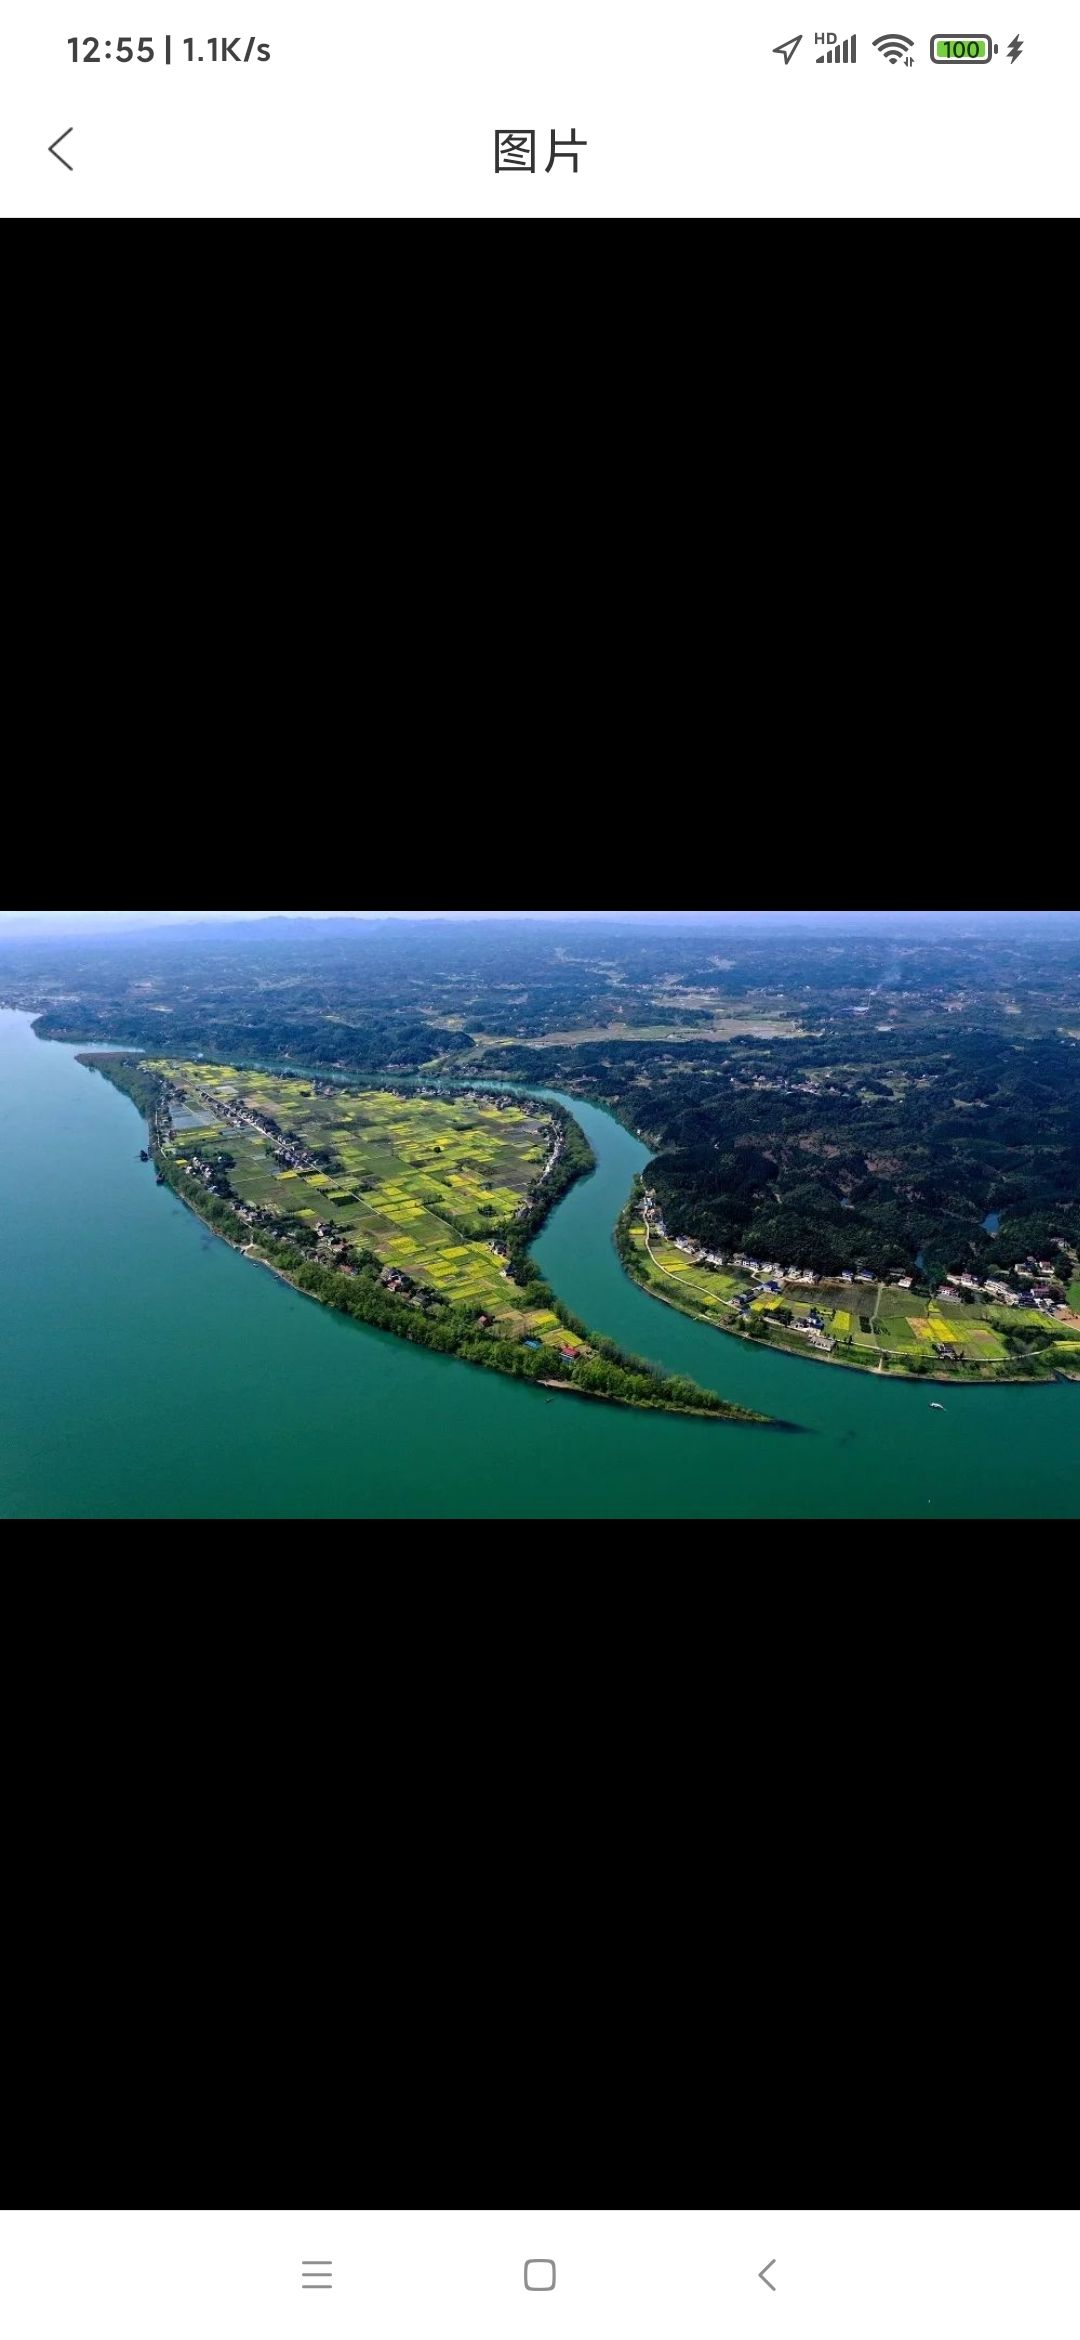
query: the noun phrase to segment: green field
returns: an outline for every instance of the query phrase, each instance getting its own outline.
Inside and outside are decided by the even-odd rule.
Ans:
[[[277,1221],[298,1217],[309,1226],[332,1223],[335,1238],[372,1252],[385,1264],[448,1300],[489,1314],[501,1337],[535,1338],[548,1345],[575,1345],[550,1313],[530,1316],[515,1305],[518,1288],[507,1280],[504,1260],[492,1250],[532,1190],[550,1150],[552,1130],[538,1108],[434,1098],[404,1099],[381,1090],[316,1096],[308,1084],[222,1066],[154,1061],[147,1068],[164,1075],[202,1125],[177,1131],[170,1151],[182,1162],[195,1152],[226,1151],[236,1158],[228,1178],[241,1203],[269,1211]],[[267,1117],[311,1155],[330,1154],[333,1167],[289,1167],[275,1156],[275,1141],[228,1118],[246,1110]]]
[[[814,1311],[823,1318],[825,1331],[836,1341],[835,1360],[875,1371],[884,1356],[894,1371],[907,1371],[920,1357],[935,1373],[950,1370],[935,1354],[936,1342],[959,1349],[965,1367],[1009,1364],[1008,1351],[986,1309],[975,1303],[929,1300],[898,1288],[863,1285],[785,1286],[781,1295],[753,1299],[748,1314],[769,1318],[781,1306],[790,1310],[796,1324]],[[752,1286],[749,1276],[695,1266],[672,1242],[651,1237],[650,1289],[732,1331],[737,1328],[738,1314],[726,1303]],[[816,1353],[793,1329],[772,1325],[770,1339],[804,1356]],[[644,1261],[647,1250],[645,1228],[638,1223],[630,1228],[631,1244]],[[1013,1311],[1010,1318],[1018,1324],[1044,1322],[1035,1311]],[[1071,1362],[1080,1363],[1080,1334],[1076,1334]]]
[[[726,1317],[728,1302],[734,1294],[746,1288],[746,1278],[730,1273],[694,1266],[673,1244],[652,1240],[653,1263],[657,1272],[657,1288],[662,1290],[669,1279],[672,1285],[671,1297],[676,1298],[684,1305],[710,1315],[720,1312]],[[632,1229],[632,1239],[644,1258],[647,1252],[644,1227]]]

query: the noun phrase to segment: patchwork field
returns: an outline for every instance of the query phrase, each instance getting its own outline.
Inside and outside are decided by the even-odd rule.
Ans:
[[[541,1114],[508,1100],[504,1106],[436,1098],[403,1099],[383,1091],[316,1093],[312,1084],[223,1066],[151,1061],[184,1101],[175,1107],[173,1153],[182,1162],[197,1152],[226,1152],[235,1158],[229,1180],[241,1202],[268,1212],[278,1221],[320,1225],[449,1300],[489,1314],[502,1337],[534,1338],[545,1345],[579,1346],[549,1313],[530,1315],[514,1306],[518,1289],[506,1279],[503,1259],[491,1249],[529,1195],[551,1151],[552,1126]],[[299,1167],[280,1157],[283,1142],[246,1125],[251,1113],[273,1122],[302,1160]]]
[[[780,1307],[790,1311],[795,1325],[816,1314],[837,1346],[833,1353],[839,1361],[874,1368],[886,1357],[893,1371],[909,1370],[919,1357],[934,1370],[942,1370],[935,1344],[952,1346],[967,1367],[1007,1364],[1009,1354],[996,1323],[977,1303],[927,1301],[896,1287],[836,1285],[785,1286],[781,1294],[751,1298],[747,1314],[770,1316]],[[731,1329],[738,1315],[731,1302],[754,1288],[751,1276],[696,1265],[673,1244],[653,1236],[649,1245],[643,1224],[631,1225],[630,1240],[642,1259],[651,1263],[650,1289]],[[803,1355],[813,1353],[792,1328],[774,1326],[771,1338]],[[1080,1330],[1068,1331],[1064,1325],[1057,1345],[1063,1364],[1070,1369],[1067,1342],[1073,1340],[1072,1361],[1080,1359]],[[1046,1322],[1035,1312],[1014,1309],[1008,1319],[1015,1324]]]

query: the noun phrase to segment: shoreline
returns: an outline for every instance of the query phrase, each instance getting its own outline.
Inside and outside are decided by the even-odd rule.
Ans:
[[[996,1371],[996,1361],[989,1361],[984,1371],[993,1378],[980,1381],[956,1378],[939,1373],[915,1374],[902,1370],[883,1370],[877,1365],[861,1365],[849,1358],[816,1353],[806,1348],[789,1347],[770,1336],[756,1343],[746,1339],[747,1346],[809,1366],[832,1367],[896,1384],[904,1382],[916,1387],[921,1384],[952,1389],[953,1393],[990,1386],[1011,1387],[1053,1387],[1058,1381],[1080,1382],[1080,1373],[1058,1368],[1048,1375],[1013,1374]],[[632,1273],[620,1256],[620,1262],[627,1277],[644,1295],[718,1334],[738,1342],[745,1338],[731,1326],[700,1313]]]
[[[1054,1387],[1056,1383],[1080,1384],[1080,1373],[1059,1365],[1046,1375],[1000,1372],[990,1360],[984,1369],[974,1368],[980,1376],[959,1378],[937,1372],[917,1375],[898,1367],[881,1369],[879,1365],[862,1365],[851,1358],[818,1354],[769,1338],[753,1345],[800,1364],[838,1367],[848,1371],[893,1382],[923,1383],[956,1391],[990,1387]],[[347,1075],[333,1068],[300,1066],[270,1067],[264,1061],[240,1063],[236,1069],[267,1073],[273,1077],[324,1080],[342,1088],[357,1087],[358,1091],[378,1085],[393,1093],[406,1095],[416,1088],[429,1085],[435,1089],[465,1091],[482,1085],[475,1071],[471,1077],[441,1073]],[[742,1337],[731,1327],[676,1300],[636,1275],[619,1253],[620,1264],[629,1281],[645,1294],[690,1320],[737,1342]],[[733,1405],[727,1413],[644,1405],[613,1397],[605,1402],[633,1405],[634,1410],[683,1412],[690,1418],[723,1420],[749,1427],[786,1427],[778,1417],[758,1415]],[[92,1041],[83,1043],[79,1061],[89,1063],[98,1058],[134,1056],[149,1057],[152,1045],[144,1041],[103,1045]],[[634,1127],[630,1119],[606,1099],[590,1097],[582,1088],[579,1100],[602,1112],[639,1142],[651,1147],[657,1142]],[[491,1089],[512,1091],[540,1109],[549,1102],[540,1092],[509,1075],[495,1074],[489,1076]],[[531,1241],[535,1241],[557,1203],[565,1198],[580,1179],[591,1174],[596,1163],[578,1171],[574,1180],[548,1205]],[[285,1272],[269,1261],[255,1258],[302,1297],[312,1297]],[[45,1009],[27,1009],[11,1003],[13,1012],[27,1015],[35,1035]],[[241,1256],[252,1256],[250,1249],[233,1242],[216,1227],[210,1229]],[[191,1202],[174,1187],[177,1199],[206,1225],[210,1224]],[[603,1397],[605,1393],[576,1390],[573,1383],[555,1384],[576,1394]],[[481,1369],[501,1371],[505,1378],[517,1378],[500,1367],[485,1366]],[[164,1167],[150,1145],[156,1171]],[[78,1042],[62,1041],[57,1044],[80,1049]],[[577,1090],[567,1085],[567,1094],[573,1097]],[[51,1035],[41,1044],[50,1045]],[[535,1197],[540,1200],[540,1183]]]
[[[112,1077],[126,1059],[147,1056],[145,1048],[102,1048],[89,1046],[77,1058],[87,1069],[100,1072],[132,1103],[147,1129],[149,1157],[157,1176],[183,1208],[240,1257],[263,1267],[300,1296],[350,1320],[422,1348],[428,1344],[411,1340],[408,1329],[372,1323],[332,1298],[307,1290],[288,1269],[277,1265],[255,1245],[241,1243],[200,1209],[201,1193],[189,1195],[174,1182],[174,1160],[163,1152],[155,1116],[151,1117],[125,1083]],[[716,1406],[683,1406],[666,1400],[624,1396],[615,1391],[584,1389],[570,1380],[549,1381],[547,1387],[633,1411],[652,1412],[746,1428],[782,1428],[788,1426],[723,1399],[718,1392],[702,1391],[701,1395],[717,1396]],[[588,1151],[588,1162],[566,1163],[572,1174],[557,1192],[545,1191],[546,1169],[528,1198],[529,1211],[540,1210],[539,1220],[528,1232],[529,1253],[553,1211],[578,1182],[596,1171],[596,1158],[580,1124],[561,1106],[558,1113],[571,1125]],[[531,1387],[541,1386],[539,1376],[515,1373],[501,1363],[433,1347],[427,1351]],[[375,1076],[361,1083],[343,1082],[333,1084],[354,1089],[358,1095],[381,1085],[391,1094],[402,1092],[393,1075]],[[645,1378],[650,1371],[643,1362],[606,1358],[599,1352],[597,1361]],[[524,1101],[542,1110],[550,1110],[550,1100],[523,1090]],[[318,1079],[326,1076],[289,1067],[291,1077]],[[656,1374],[657,1387],[662,1390],[671,1377]],[[475,1078],[460,1085],[466,1090],[480,1087]],[[342,1278],[344,1302],[350,1280]],[[564,1308],[555,1293],[551,1304]]]
[[[542,1379],[533,1385],[551,1392],[567,1394],[575,1398],[630,1410],[665,1413],[679,1419],[723,1424],[730,1428],[762,1428],[774,1431],[799,1431],[802,1426],[774,1417],[745,1415],[725,1415],[699,1408],[650,1405],[648,1401],[631,1401],[614,1398],[601,1391],[585,1390],[572,1383]]]

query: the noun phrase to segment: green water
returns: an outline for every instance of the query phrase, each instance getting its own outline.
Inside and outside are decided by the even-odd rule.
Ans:
[[[945,1415],[930,1412],[928,1390],[753,1350],[663,1308],[623,1277],[609,1234],[646,1150],[602,1112],[573,1103],[597,1150],[599,1168],[556,1211],[537,1249],[542,1266],[569,1305],[588,1322],[634,1349],[800,1427],[801,1436],[635,1414],[537,1391],[423,1352],[321,1310],[214,1240],[138,1160],[145,1130],[130,1102],[75,1062],[75,1051],[35,1041],[27,1018],[0,1011],[0,1517],[647,1518],[1075,1516],[1080,1506],[1080,1385],[944,1393]]]

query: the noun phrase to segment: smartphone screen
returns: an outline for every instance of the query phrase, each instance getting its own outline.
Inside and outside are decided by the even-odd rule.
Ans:
[[[1080,170],[1075,124],[1076,48],[1063,0],[1041,0],[1037,22],[998,15],[957,20],[929,14],[821,19],[706,0],[668,0],[662,9],[634,0],[393,0],[250,0],[247,15],[152,4],[129,16],[112,0],[89,14],[9,0],[0,31],[0,206],[5,216],[39,218],[480,218],[523,222],[583,218],[1074,218]]]

